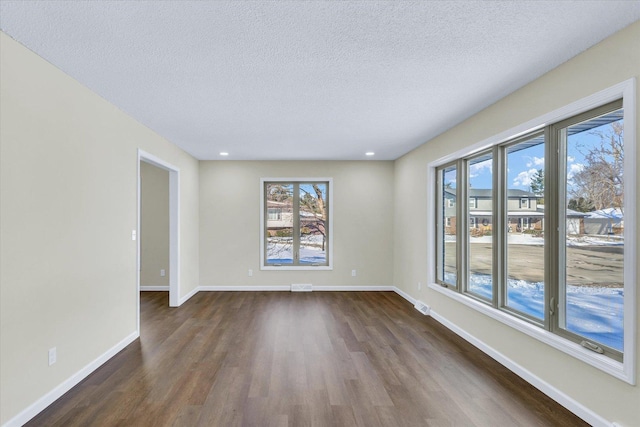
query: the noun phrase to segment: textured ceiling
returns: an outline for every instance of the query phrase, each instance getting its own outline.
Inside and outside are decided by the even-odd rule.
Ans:
[[[220,159],[219,151],[229,151],[228,159],[364,159],[366,150],[376,152],[375,159],[395,159],[640,18],[640,1],[428,1],[418,2],[334,1],[301,2],[293,1],[226,2],[189,1],[4,1],[0,2],[0,29],[132,116],[199,159]]]

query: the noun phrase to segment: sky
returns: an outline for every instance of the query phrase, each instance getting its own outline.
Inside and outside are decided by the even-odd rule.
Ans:
[[[530,191],[531,180],[538,169],[544,169],[544,144],[537,144],[508,154],[507,176],[508,188]],[[585,131],[571,136],[567,149],[567,176],[569,183],[573,175],[583,169],[586,162],[583,153],[601,144],[600,138],[594,132],[599,131],[606,133],[610,128],[610,124],[600,126],[589,131]],[[492,189],[492,170],[491,159],[469,165],[469,178],[471,187],[478,189]],[[526,141],[522,144],[526,145]]]

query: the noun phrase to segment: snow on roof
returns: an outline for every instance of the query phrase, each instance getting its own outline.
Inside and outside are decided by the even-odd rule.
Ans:
[[[597,210],[592,212],[588,212],[586,215],[587,218],[598,219],[623,219],[624,217],[622,209],[618,208],[607,208],[605,209]]]

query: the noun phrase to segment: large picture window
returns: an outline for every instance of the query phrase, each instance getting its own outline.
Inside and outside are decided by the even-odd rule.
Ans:
[[[305,179],[299,180],[263,179],[261,183],[262,187],[262,239],[262,268],[326,268],[331,266],[330,250],[331,240],[330,225],[330,209],[331,179]]]
[[[635,263],[625,261],[625,241],[636,218],[627,215],[635,203],[627,186],[635,183],[635,168],[625,167],[625,155],[632,151],[624,137],[625,120],[622,99],[559,121],[452,161],[436,168],[436,280],[441,286],[481,304],[571,342],[591,352],[622,363],[625,359],[625,313],[636,313],[625,309],[625,304],[635,304],[624,296],[635,284],[625,282],[625,277],[635,277]],[[451,221],[457,217],[467,218],[452,228]],[[472,203],[450,204],[456,200],[476,200]]]

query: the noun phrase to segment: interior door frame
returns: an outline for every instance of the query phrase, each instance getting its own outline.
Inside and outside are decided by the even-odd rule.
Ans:
[[[180,188],[179,184],[180,178],[180,172],[179,168],[148,152],[138,149],[138,157],[137,170],[138,174],[137,185],[137,228],[138,232],[137,245],[137,272],[136,270],[137,282],[136,290],[137,296],[137,321],[138,331],[140,331],[140,271],[141,267],[140,244],[141,210],[141,161],[168,171],[169,173],[169,306],[177,308],[180,304],[180,238],[179,228],[180,220]]]

